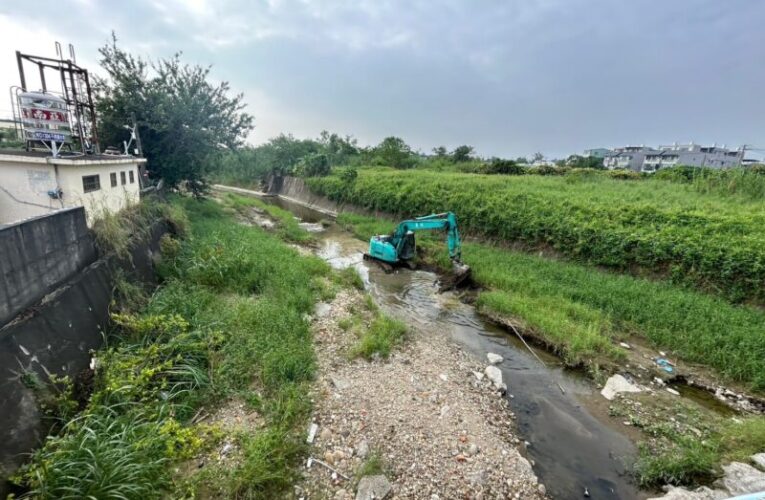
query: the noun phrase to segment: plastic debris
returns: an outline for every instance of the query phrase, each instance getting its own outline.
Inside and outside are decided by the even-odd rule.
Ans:
[[[655,361],[658,366],[663,370],[668,373],[673,373],[674,369],[671,362],[668,359],[664,358],[656,358]]]

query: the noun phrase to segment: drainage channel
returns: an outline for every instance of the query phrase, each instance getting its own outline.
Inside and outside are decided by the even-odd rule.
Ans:
[[[520,435],[528,444],[526,451],[541,482],[545,484],[548,494],[555,499],[583,498],[586,491],[590,498],[633,499],[646,497],[631,480],[629,468],[636,455],[635,447],[629,438],[614,427],[607,417],[607,405],[590,382],[580,373],[565,368],[559,359],[544,351],[535,350],[536,357],[515,337],[481,318],[472,306],[463,303],[452,293],[439,293],[436,274],[424,271],[401,270],[388,274],[361,259],[366,245],[332,223],[325,228],[315,223],[328,219],[325,215],[298,204],[276,197],[270,197],[263,200],[289,210],[302,221],[306,228],[315,232],[320,243],[316,254],[335,268],[355,267],[364,281],[368,292],[384,311],[420,329],[430,329],[447,335],[484,362],[489,352],[501,355],[505,360],[499,365],[507,384],[511,407],[515,413]]]

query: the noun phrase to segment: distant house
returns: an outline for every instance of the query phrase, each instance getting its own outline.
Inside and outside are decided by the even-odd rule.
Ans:
[[[583,156],[587,157],[604,158],[610,154],[612,150],[605,148],[594,148],[592,149],[587,149],[583,151]]]
[[[145,163],[146,159],[127,156],[92,155],[82,156],[62,156],[54,159],[48,153],[5,150],[0,152],[0,224],[5,224],[48,213],[63,208],[84,206],[90,223],[95,216],[104,211],[115,212],[138,200],[140,190],[139,165]]]
[[[706,147],[691,143],[686,145],[675,144],[670,146],[660,146],[658,151],[645,156],[641,171],[651,173],[661,169],[680,165],[713,168],[718,169],[737,167],[742,164],[744,153],[743,148],[736,150],[730,150],[724,147],[710,146]]]
[[[653,148],[648,147],[642,146],[628,146],[616,148],[604,157],[604,167],[608,169],[624,169],[636,171],[641,171],[645,157],[656,152]]]

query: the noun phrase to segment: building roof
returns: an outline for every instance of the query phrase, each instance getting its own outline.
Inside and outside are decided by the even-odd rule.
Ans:
[[[32,163],[41,163],[81,165],[103,164],[108,163],[116,164],[121,163],[142,163],[147,162],[145,158],[131,156],[98,154],[84,155],[80,153],[75,153],[61,152],[57,158],[53,158],[50,152],[44,151],[31,151],[12,149],[0,149],[0,165],[4,162],[17,161]]]

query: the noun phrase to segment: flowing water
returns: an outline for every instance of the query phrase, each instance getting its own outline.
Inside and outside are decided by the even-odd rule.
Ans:
[[[630,439],[616,429],[607,417],[607,404],[590,382],[578,372],[565,369],[559,359],[543,351],[535,350],[535,357],[517,338],[480,317],[472,306],[462,303],[451,293],[439,293],[436,275],[430,272],[402,270],[387,274],[377,266],[362,260],[366,245],[331,223],[324,231],[316,233],[320,243],[316,254],[336,268],[355,267],[364,280],[367,290],[382,309],[409,324],[443,333],[485,362],[489,352],[501,355],[505,360],[498,366],[502,371],[521,437],[529,443],[526,453],[533,462],[535,471],[551,496],[558,499],[583,498],[586,489],[592,499],[632,499],[644,497],[630,479],[628,469],[637,452]],[[300,205],[278,198],[265,198],[270,202],[289,210],[314,229],[319,221],[328,217]]]

